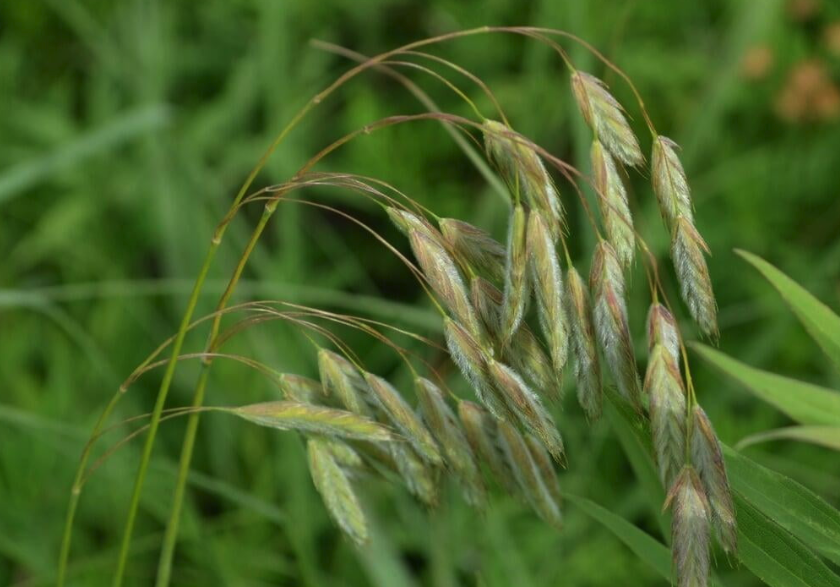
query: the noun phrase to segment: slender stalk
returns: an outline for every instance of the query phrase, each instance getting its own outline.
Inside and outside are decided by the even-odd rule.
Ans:
[[[166,530],[160,557],[156,585],[161,586],[168,585],[170,580],[173,560],[186,484],[199,423],[199,411],[194,411],[189,417],[182,448],[172,508]],[[248,244],[241,257],[227,288],[218,303],[217,311],[224,309],[230,298],[249,258],[276,207],[276,200],[274,205],[267,205],[261,218],[254,230]],[[203,365],[193,399],[192,408],[198,410],[203,404],[212,359],[208,358]],[[206,352],[212,351],[219,332],[222,313],[218,313],[213,322],[211,333],[206,346]]]

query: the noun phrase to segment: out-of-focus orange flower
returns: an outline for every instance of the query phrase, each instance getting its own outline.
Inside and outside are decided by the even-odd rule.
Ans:
[[[787,5],[787,11],[791,18],[800,21],[808,20],[817,14],[820,8],[821,4],[820,0],[788,0]]]
[[[840,57],[840,21],[835,21],[826,27],[823,32],[823,38],[826,49],[831,54],[836,57]]]
[[[840,116],[840,90],[830,78],[824,63],[818,60],[812,59],[800,62],[793,67],[783,88],[776,98],[775,107],[777,114],[782,118],[790,122],[808,122],[833,120]]]
[[[774,63],[774,54],[771,48],[763,43],[749,48],[742,59],[741,68],[742,73],[745,78],[753,80],[760,80],[767,76]]]

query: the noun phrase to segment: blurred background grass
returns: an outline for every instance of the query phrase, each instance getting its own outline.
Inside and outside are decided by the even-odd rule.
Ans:
[[[74,468],[92,422],[120,382],[158,343],[173,333],[212,230],[248,171],[288,118],[349,64],[308,44],[316,37],[372,55],[422,37],[485,24],[534,25],[567,29],[592,42],[631,75],[660,131],[680,142],[696,200],[699,227],[715,253],[710,263],[721,311],[722,349],[745,362],[825,385],[840,383],[777,296],[731,252],[735,246],[763,255],[836,309],[840,295],[840,124],[840,6],[827,0],[705,0],[701,2],[407,1],[208,0],[204,2],[36,0],[0,5],[0,585],[44,585],[54,578],[59,536]],[[468,510],[451,487],[437,510],[426,512],[403,492],[376,480],[361,480],[374,528],[374,545],[360,552],[332,526],[310,482],[300,440],[212,415],[203,418],[174,576],[178,585],[570,585],[665,585],[610,534],[569,506],[567,529],[558,535],[512,500],[498,495],[483,517]],[[350,223],[302,206],[284,205],[254,255],[238,299],[287,299],[377,317],[437,337],[441,328],[408,273],[391,254]],[[435,122],[392,128],[360,139],[332,156],[319,168],[368,174],[392,182],[442,215],[462,217],[502,235],[506,208]],[[566,73],[548,48],[513,37],[481,35],[432,49],[480,75],[498,96],[515,127],[554,153],[586,169],[589,135],[571,102]],[[572,463],[561,482],[659,536],[653,501],[635,477],[609,420],[588,428],[572,400],[559,417]],[[399,85],[371,72],[347,85],[302,125],[274,155],[258,184],[281,182],[328,142],[382,116],[423,110]],[[139,451],[135,442],[98,470],[81,501],[71,567],[73,585],[105,585],[110,576]],[[169,500],[184,422],[164,424],[144,497],[129,574],[132,585],[151,583]],[[786,421],[695,361],[700,397],[726,443]],[[840,465],[834,454],[818,448],[776,444],[749,450],[752,457],[795,478],[838,504]],[[296,333],[277,325],[252,330],[234,342],[230,350],[255,356],[281,370],[314,374],[314,355]],[[217,362],[211,382],[210,403],[241,403],[274,397],[265,381],[238,366]],[[259,210],[255,206],[233,223],[200,307],[209,312]],[[638,224],[654,249],[665,258],[668,244],[646,181],[635,177],[632,196]],[[405,243],[370,204],[334,191],[310,191],[307,196],[341,206],[379,229],[405,251]],[[351,332],[343,332],[372,371],[408,382],[392,353]],[[151,373],[121,403],[119,418],[150,411],[160,373]],[[575,258],[587,268],[592,239],[567,187]],[[577,66],[603,76],[640,120],[628,89],[584,52],[569,46]],[[184,363],[178,371],[170,405],[188,403],[197,366]],[[437,82],[415,77],[446,110],[469,115],[463,104]],[[630,304],[640,349],[647,294],[638,275]],[[726,586],[756,585],[749,574],[720,565]],[[490,113],[488,101],[471,91],[481,108]],[[204,342],[200,332],[188,345],[198,349]],[[451,373],[441,356],[426,354]],[[457,376],[452,387],[468,394]]]

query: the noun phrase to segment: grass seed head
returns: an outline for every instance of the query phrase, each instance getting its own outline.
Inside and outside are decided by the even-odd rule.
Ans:
[[[439,243],[443,243],[443,238],[439,231],[425,218],[410,211],[394,207],[387,207],[386,211],[391,221],[404,235],[409,236],[411,231],[415,230],[425,235],[434,241]]]
[[[501,337],[503,347],[507,345],[523,320],[529,295],[529,286],[527,276],[528,256],[526,235],[527,215],[522,205],[514,207],[510,221],[504,286]]]
[[[389,446],[398,471],[410,493],[427,505],[432,507],[438,504],[438,487],[436,470],[428,466],[422,458],[407,443],[393,442]]]
[[[485,231],[469,223],[449,218],[440,220],[440,227],[443,235],[450,248],[458,258],[462,259],[467,266],[481,274],[495,281],[500,281],[504,278],[506,253],[505,247]]]
[[[417,453],[429,463],[437,466],[443,464],[438,446],[431,434],[426,428],[412,409],[395,388],[386,380],[370,373],[365,373],[364,377],[373,395],[382,409],[396,428],[414,448]]]
[[[319,349],[318,356],[319,373],[323,388],[329,394],[335,394],[346,409],[355,413],[370,416],[372,411],[362,390],[366,390],[366,384],[354,366],[343,357],[331,351],[324,349]]]
[[[350,537],[356,545],[364,545],[368,540],[368,535],[366,519],[348,478],[344,471],[337,462],[331,450],[323,440],[312,438],[307,443],[310,473],[316,488],[320,494],[331,516],[344,533]]]
[[[717,316],[717,307],[705,258],[709,251],[708,247],[692,223],[685,216],[676,219],[676,227],[672,238],[671,253],[682,296],[694,320],[698,325],[703,334],[715,339],[718,335]]]
[[[651,353],[645,380],[645,391],[649,399],[651,429],[656,460],[663,486],[669,488],[685,463],[686,449],[686,404],[684,390],[677,365],[669,351],[663,344],[656,344]]]
[[[416,378],[415,383],[423,418],[440,446],[446,462],[460,482],[466,501],[472,506],[482,508],[486,502],[486,492],[475,457],[468,441],[460,427],[455,415],[447,404],[439,388],[426,378]]]
[[[677,218],[681,216],[693,223],[693,214],[690,190],[684,169],[677,154],[678,145],[668,137],[658,136],[653,140],[651,170],[653,189],[658,200],[661,214],[668,227],[673,227]]]
[[[734,553],[737,549],[737,529],[734,506],[723,457],[718,439],[710,421],[699,405],[694,407],[692,415],[691,456],[709,500],[712,520],[716,537],[723,548],[729,553]]]
[[[554,500],[559,506],[562,502],[559,480],[550,456],[541,441],[531,434],[526,434],[524,438],[531,456],[540,473],[541,479]]]
[[[604,82],[586,73],[577,71],[572,74],[572,85],[575,97],[582,114],[587,123],[595,134],[597,139],[601,141],[611,154],[627,165],[635,166],[641,164],[644,160],[638,142],[625,117],[623,108],[609,92]]]
[[[628,322],[625,298],[625,283],[620,264],[611,246],[607,242],[603,241],[597,245],[592,263],[590,280],[594,298],[593,315],[596,337],[603,351],[607,364],[621,394],[637,411],[641,412],[640,385]]]
[[[465,435],[476,456],[487,465],[496,481],[509,493],[513,495],[519,495],[518,487],[515,483],[510,466],[498,443],[496,422],[492,416],[477,404],[467,401],[460,401],[458,408],[459,418],[463,427]]]
[[[595,186],[598,193],[598,201],[609,241],[612,245],[623,265],[628,268],[632,263],[635,249],[635,239],[632,216],[629,207],[626,190],[617,166],[611,155],[604,149],[600,141],[596,139],[592,144],[591,157]]]
[[[681,355],[680,346],[680,337],[676,322],[670,311],[663,304],[655,303],[650,306],[647,321],[647,334],[649,350],[651,354],[654,347],[659,344],[663,345],[673,359],[679,369]]]
[[[293,374],[285,373],[280,375],[279,380],[279,385],[285,397],[289,400],[304,403],[319,404],[323,404],[327,402],[328,398],[323,386],[320,382],[304,376]]]
[[[673,510],[672,531],[672,547],[673,563],[679,587],[707,587],[709,571],[710,514],[708,501],[696,472],[690,465],[686,465],[675,481],[668,495],[666,506],[672,505]]]
[[[567,274],[567,288],[566,303],[570,328],[571,343],[575,357],[574,367],[578,400],[589,422],[598,420],[602,412],[603,394],[601,383],[600,367],[588,290],[585,283],[574,267],[570,267]]]
[[[562,380],[562,372],[568,356],[568,332],[564,307],[564,289],[562,271],[554,240],[549,231],[547,223],[539,212],[532,212],[529,216],[527,227],[527,248],[530,256],[531,280],[535,294],[540,322],[551,356],[558,382]]]
[[[542,473],[532,457],[528,447],[521,434],[510,424],[506,422],[498,422],[499,442],[513,472],[520,490],[537,514],[553,527],[562,528],[562,517],[559,505],[544,482]]]

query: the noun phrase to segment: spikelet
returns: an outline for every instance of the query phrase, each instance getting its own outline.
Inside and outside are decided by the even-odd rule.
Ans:
[[[335,438],[323,437],[319,437],[319,439],[329,451],[337,463],[343,467],[357,468],[361,467],[365,464],[357,451],[345,442]],[[372,444],[368,443],[369,447]]]
[[[393,435],[387,427],[359,414],[351,412],[304,403],[285,401],[272,401],[222,410],[262,426],[283,430],[294,430],[310,433],[369,441],[390,441]]]
[[[513,426],[506,422],[497,422],[499,442],[513,472],[520,489],[533,509],[548,523],[557,528],[562,528],[562,516],[558,504],[552,496],[551,492],[543,481],[541,472],[531,455],[527,445],[520,434]]]
[[[557,378],[561,381],[561,375],[567,359],[568,351],[568,333],[563,303],[564,291],[562,272],[554,241],[541,214],[533,211],[529,216],[527,227],[527,248],[530,257],[531,271],[531,280],[535,294],[540,322],[551,356]]]
[[[562,231],[563,215],[562,205],[557,190],[540,157],[521,135],[497,121],[485,120],[483,124],[485,145],[488,156],[495,162],[512,193],[524,195],[531,207],[543,214],[555,239],[559,237]]]
[[[494,477],[506,491],[512,494],[518,494],[518,488],[514,480],[512,471],[497,442],[497,435],[496,424],[492,416],[477,404],[467,401],[460,401],[458,408],[459,418],[464,429],[465,435],[473,451],[478,458],[486,463]]]
[[[673,227],[677,218],[681,216],[692,222],[692,205],[689,187],[685,172],[676,152],[678,145],[668,137],[658,136],[653,140],[651,170],[653,188],[658,200],[661,214],[668,227]]]
[[[635,241],[633,222],[628,203],[626,190],[618,169],[612,157],[603,147],[600,141],[596,139],[592,144],[591,157],[595,187],[598,194],[598,201],[608,238],[625,268],[631,265],[634,257]]]
[[[422,458],[431,464],[438,466],[443,464],[439,449],[433,437],[397,390],[386,380],[370,373],[365,373],[364,376],[369,388],[379,405],[394,425]]]
[[[577,386],[578,400],[590,422],[597,420],[602,412],[603,394],[601,385],[600,368],[588,291],[584,282],[574,267],[569,267],[566,280],[567,288],[566,303],[570,328],[571,343],[576,358],[574,367]]]
[[[477,342],[465,328],[453,320],[444,318],[444,335],[450,355],[462,374],[467,380],[480,402],[490,410],[492,414],[498,418],[504,418],[508,413],[506,406],[499,401],[488,373],[484,352]]]
[[[653,303],[650,307],[647,320],[647,335],[649,350],[652,354],[653,347],[659,344],[663,345],[672,357],[679,371],[681,351],[680,350],[680,337],[676,322],[670,311],[664,305],[657,303]]]
[[[673,358],[669,351],[662,343],[654,345],[650,357],[645,379],[645,391],[649,398],[650,419],[654,450],[661,480],[664,487],[669,488],[685,463],[686,453],[685,447],[686,437],[686,406],[685,395],[679,371]]]
[[[350,411],[358,414],[370,416],[372,411],[360,389],[365,389],[366,385],[356,369],[350,362],[334,352],[321,348],[318,353],[318,363],[321,382],[325,391],[329,394],[335,394],[343,405]]]
[[[527,216],[524,209],[521,205],[514,208],[510,219],[503,299],[503,307],[501,323],[501,336],[502,346],[507,346],[523,319],[529,294],[527,276],[528,257],[526,236]]]
[[[602,241],[596,247],[591,269],[590,283],[594,298],[593,315],[596,337],[603,351],[608,366],[622,396],[630,402],[637,411],[641,412],[640,385],[636,368],[635,357],[627,317],[625,298],[625,284],[620,264],[612,248],[606,241]]]
[[[410,236],[411,231],[415,230],[423,234],[438,243],[443,244],[444,240],[439,231],[424,217],[407,210],[394,207],[386,207],[386,212],[394,225],[406,236]]]
[[[487,232],[466,222],[449,218],[443,218],[439,223],[444,238],[457,258],[461,259],[470,268],[496,281],[500,281],[504,278],[506,252],[505,247],[498,242]]]
[[[321,383],[310,378],[300,375],[284,373],[279,376],[278,380],[280,388],[286,398],[290,400],[303,403],[322,404],[327,403],[327,395]]]
[[[307,443],[310,473],[316,488],[320,494],[331,516],[341,529],[358,545],[362,545],[368,541],[366,519],[356,496],[345,473],[336,461],[331,450],[320,439],[309,439]]]
[[[427,505],[432,506],[437,505],[438,495],[437,479],[435,473],[412,448],[409,444],[393,442],[389,446],[398,471],[410,493]]]
[[[672,539],[673,564],[676,574],[678,587],[707,587],[709,572],[709,550],[710,524],[709,503],[694,469],[687,464],[673,484],[667,498],[665,507],[673,506]]]
[[[689,220],[683,217],[677,217],[676,224],[671,246],[671,252],[682,296],[687,305],[692,316],[705,336],[716,338],[718,333],[716,303],[704,254],[710,253],[708,247],[696,229]]]
[[[577,71],[572,74],[572,87],[579,107],[587,123],[595,134],[597,139],[601,141],[611,154],[624,163],[633,166],[641,164],[644,159],[637,140],[625,117],[623,108],[609,92],[605,84],[600,80],[589,74]]]
[[[475,457],[468,441],[460,427],[454,414],[447,404],[439,388],[427,379],[417,377],[415,383],[423,419],[440,445],[447,464],[458,478],[467,502],[474,507],[484,507],[486,500],[486,492]]]
[[[540,438],[554,459],[563,463],[564,453],[562,439],[551,416],[542,403],[539,397],[531,390],[520,376],[510,367],[491,359],[487,363],[489,375],[503,400],[522,425]]]
[[[541,479],[556,503],[560,506],[562,499],[558,477],[553,464],[549,455],[541,441],[531,434],[526,434],[524,438],[530,454],[540,473]]]
[[[410,242],[415,256],[432,288],[453,315],[475,336],[480,339],[484,336],[481,327],[470,303],[469,295],[460,273],[455,263],[443,245],[435,241],[419,231],[413,230],[409,233]]]
[[[700,405],[694,407],[692,415],[691,454],[706,494],[708,495],[715,534],[722,547],[729,553],[737,551],[737,530],[734,506],[720,445],[711,423]]]
[[[559,400],[562,389],[556,378],[552,364],[541,343],[527,325],[523,323],[516,332],[507,348],[502,349],[502,358],[527,379],[542,396]],[[474,278],[471,284],[471,300],[476,311],[491,339],[500,344],[499,333],[502,302],[502,293],[492,284],[481,278]]]

